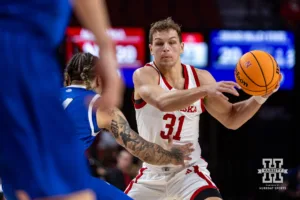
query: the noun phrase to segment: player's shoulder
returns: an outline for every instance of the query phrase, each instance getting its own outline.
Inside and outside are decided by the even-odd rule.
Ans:
[[[197,75],[204,76],[208,76],[212,74],[208,71],[208,70],[196,68],[197,67],[190,66],[194,68],[197,74]]]
[[[154,64],[148,63],[146,64],[142,67],[139,68],[135,70],[134,74],[138,75],[143,74],[141,75],[145,74],[150,74],[148,73],[153,74],[159,75],[158,74],[158,72],[153,65]]]
[[[149,80],[149,79],[154,81],[156,83],[159,78],[159,73],[151,63],[148,63],[143,66],[144,67],[139,68],[134,71],[133,78],[134,82],[138,81]]]
[[[95,91],[86,89],[82,87],[83,88],[79,88],[70,86],[71,87],[65,87],[61,88],[61,95],[64,96],[69,96],[74,98],[77,97],[84,96],[88,96],[86,95],[92,96],[98,94]]]
[[[68,87],[62,87],[60,90],[61,93],[64,94],[78,93],[80,91],[76,89],[78,88],[74,88],[70,86]]]
[[[62,94],[66,94],[71,92],[73,90],[67,87],[63,87],[61,88],[60,89],[60,93]]]
[[[214,82],[215,82],[215,80],[211,73],[208,70],[195,68],[196,73],[200,82],[203,84],[208,84]]]

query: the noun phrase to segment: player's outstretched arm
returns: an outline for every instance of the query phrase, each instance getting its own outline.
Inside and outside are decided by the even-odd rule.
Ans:
[[[178,110],[183,109],[187,107],[193,103],[201,98],[203,98],[207,95],[206,88],[196,88],[185,90],[177,90],[167,91],[161,88],[158,84],[159,76],[156,70],[151,67],[144,67],[135,71],[133,78],[135,89],[135,91],[143,100],[159,109],[164,112],[169,112]]]
[[[215,80],[209,72],[202,70],[196,70],[198,77],[202,82],[203,87],[209,88],[207,95],[204,100],[204,104],[207,111],[215,118],[226,127],[234,130],[240,127],[250,119],[254,116],[254,114],[258,111],[262,104],[257,101],[256,97],[252,97],[246,100],[238,102],[233,104],[229,102],[227,97],[222,94],[224,88],[230,89],[231,91],[235,91],[235,87],[239,87],[237,83],[231,82],[224,82],[226,81],[216,82]],[[230,92],[233,94],[234,92]]]
[[[141,98],[148,103],[156,107],[160,110],[164,112],[169,112],[183,109],[187,107],[196,101],[207,96],[209,91],[211,95],[212,94],[219,95],[226,99],[222,92],[230,93],[234,95],[239,95],[231,86],[235,83],[228,81],[224,81],[222,84],[210,87],[206,86],[202,87],[202,82],[200,87],[184,90],[177,90],[167,91],[161,88],[158,84],[159,76],[156,70],[151,67],[144,67],[135,71],[133,77],[135,88],[135,95],[138,95],[138,98]],[[213,87],[214,91],[212,93],[212,87]]]
[[[164,165],[168,164],[183,165],[185,160],[190,160],[189,156],[193,150],[191,143],[179,146],[169,147],[169,151],[156,144],[147,141],[140,136],[134,131],[130,127],[125,117],[121,111],[117,109],[110,110],[109,117],[108,117],[107,113],[104,113],[98,110],[97,113],[97,120],[99,128],[105,128],[109,130],[115,138],[118,143],[122,146],[126,148],[130,153],[145,162],[156,165]]]

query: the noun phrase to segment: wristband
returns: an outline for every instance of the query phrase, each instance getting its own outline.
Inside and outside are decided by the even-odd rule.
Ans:
[[[253,96],[254,100],[255,99],[257,103],[262,105],[262,104],[268,99],[261,96]]]

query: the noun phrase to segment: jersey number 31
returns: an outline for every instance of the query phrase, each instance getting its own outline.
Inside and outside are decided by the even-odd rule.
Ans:
[[[173,139],[175,140],[179,140],[181,139],[180,135],[182,130],[183,123],[185,118],[185,116],[181,116],[177,119],[175,115],[173,114],[166,114],[163,116],[163,120],[169,120],[169,124],[168,122],[165,126],[165,129],[168,129],[168,131],[161,131],[160,134],[163,139],[168,139],[170,135],[172,135],[174,131],[174,127],[176,122],[178,121],[178,127],[175,134],[174,133]]]

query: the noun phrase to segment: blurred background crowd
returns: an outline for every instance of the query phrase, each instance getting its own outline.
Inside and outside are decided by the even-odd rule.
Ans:
[[[242,127],[236,131],[228,130],[206,113],[201,117],[199,142],[202,148],[202,157],[207,160],[211,176],[225,200],[277,200],[300,199],[300,155],[299,136],[300,132],[297,120],[297,113],[299,113],[299,98],[296,91],[299,91],[299,77],[300,33],[300,0],[143,0],[108,0],[107,4],[113,29],[111,35],[117,43],[117,55],[121,68],[121,73],[126,87],[122,109],[132,128],[136,130],[135,112],[131,99],[133,88],[131,76],[135,69],[141,67],[152,59],[149,53],[147,35],[152,22],[171,16],[176,23],[182,24],[183,39],[186,44],[182,61],[197,67],[209,70],[217,80],[232,80],[234,76],[233,72],[237,59],[244,53],[253,49],[265,50],[271,53],[280,65],[284,78],[281,89],[267,101],[256,115]],[[105,180],[124,191],[132,178],[136,176],[142,163],[118,145],[110,134],[104,131],[97,136],[91,148],[86,152],[93,175]],[[58,50],[58,58],[63,70],[69,58],[78,51],[87,51],[96,55],[99,50],[93,42],[93,37],[78,21],[73,14],[66,32],[66,36]],[[262,174],[258,174],[258,170],[263,167],[262,158],[278,158],[283,159],[283,168],[288,170],[288,174],[284,174],[284,181],[280,184],[287,189],[263,189]],[[241,91],[240,97],[230,97],[230,101],[234,102],[250,97]]]

